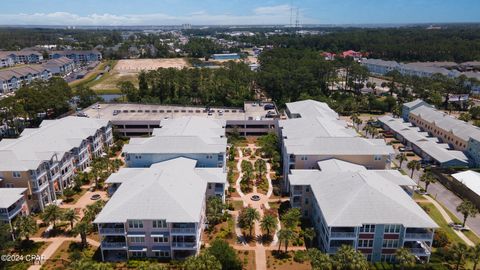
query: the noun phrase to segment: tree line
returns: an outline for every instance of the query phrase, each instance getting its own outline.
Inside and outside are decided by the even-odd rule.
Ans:
[[[171,68],[139,73],[139,81],[138,90],[131,82],[122,82],[118,86],[130,102],[140,102],[170,104],[220,106],[243,106],[244,100],[251,100],[253,97],[252,84],[254,76],[253,72],[249,69],[248,65],[241,63],[228,62],[221,68],[216,69],[202,68],[196,68],[192,69],[186,68],[180,70]]]

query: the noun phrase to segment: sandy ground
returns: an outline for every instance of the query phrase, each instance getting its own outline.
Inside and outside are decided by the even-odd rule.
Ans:
[[[159,68],[175,68],[180,69],[189,66],[185,58],[170,58],[168,59],[135,59],[119,60],[115,67],[113,71],[120,73],[137,73],[143,70],[155,70]]]

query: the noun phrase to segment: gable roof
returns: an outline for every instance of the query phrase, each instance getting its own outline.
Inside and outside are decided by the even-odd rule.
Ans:
[[[23,197],[25,192],[28,189],[24,188],[0,188],[0,208],[7,208],[19,200]]]
[[[207,183],[226,183],[226,175],[221,168],[194,168],[197,161],[185,158],[178,158],[154,164],[148,168],[131,170],[122,168],[118,173],[112,175],[107,182],[112,182],[111,178],[125,177],[122,181],[120,186],[95,220],[94,223],[105,223],[114,222],[123,223],[129,220],[146,220],[165,219],[169,222],[199,222],[205,200]],[[123,170],[129,170],[125,174]]]

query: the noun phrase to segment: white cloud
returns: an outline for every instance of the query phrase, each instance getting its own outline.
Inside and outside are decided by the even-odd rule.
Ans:
[[[67,12],[39,13],[28,14],[24,13],[12,14],[0,14],[0,25],[106,25],[110,26],[123,25],[167,25],[187,23],[196,24],[239,25],[264,24],[288,24],[290,17],[290,5],[281,5],[279,6],[268,6],[255,8],[250,15],[232,15],[227,13],[221,14],[210,14],[205,11],[199,11],[191,13],[187,16],[174,16],[162,13],[117,15],[107,13],[99,14],[95,13],[84,16]],[[300,16],[301,23],[316,23],[316,20]]]

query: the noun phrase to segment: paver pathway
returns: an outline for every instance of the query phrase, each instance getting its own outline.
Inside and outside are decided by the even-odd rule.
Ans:
[[[266,178],[268,182],[268,189],[266,194],[258,193],[256,185],[253,186],[252,192],[245,194],[241,191],[241,187],[240,183],[243,176],[241,164],[243,160],[254,163],[253,162],[260,158],[252,159],[243,156],[243,148],[250,148],[254,154],[257,148],[254,144],[250,144],[246,147],[240,148],[237,149],[239,158],[238,157],[237,168],[239,175],[235,184],[236,192],[239,194],[240,198],[231,198],[236,201],[243,201],[243,206],[248,207],[249,206],[256,209],[259,212],[261,219],[264,214],[264,209],[270,209],[269,201],[278,203],[279,199],[271,199],[273,192],[273,188],[271,176],[271,165],[265,158],[266,164]],[[278,242],[277,231],[281,229],[280,221],[278,220],[277,227],[270,245],[266,246],[260,240],[263,234],[260,224],[260,221],[256,221],[254,228],[256,242],[254,247],[247,244],[240,228],[238,225],[238,211],[230,211],[236,222],[235,230],[239,243],[233,246],[236,250],[255,250],[255,258],[256,270],[267,270],[266,266],[267,262],[266,253],[267,250],[278,250]],[[291,246],[288,250],[303,250],[305,247],[297,247]],[[261,197],[258,201],[254,201],[250,198],[254,195]],[[279,201],[284,201],[289,199],[282,199]]]

